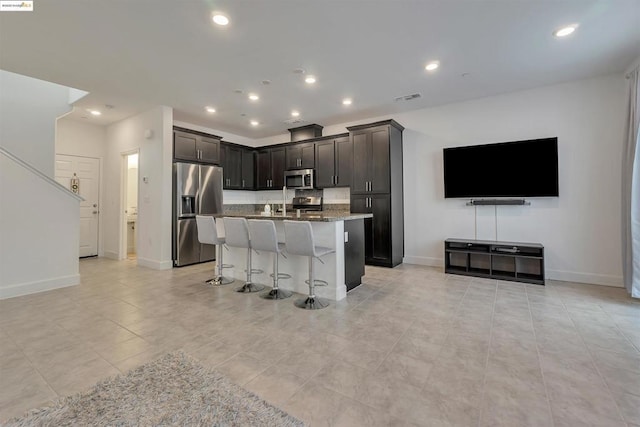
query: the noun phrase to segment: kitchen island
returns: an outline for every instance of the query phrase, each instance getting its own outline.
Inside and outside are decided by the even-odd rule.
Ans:
[[[229,212],[215,217],[243,217],[249,219],[265,219],[274,220],[279,241],[284,242],[285,238],[283,220],[309,221],[312,226],[316,245],[333,248],[335,252],[322,257],[322,262],[315,260],[316,278],[327,281],[327,286],[316,287],[315,291],[317,296],[336,301],[345,299],[347,291],[359,285],[364,274],[364,255],[365,251],[364,230],[364,218],[371,218],[373,214],[354,214],[347,212],[329,212],[302,213],[299,217],[294,213],[265,215],[258,212]],[[279,271],[293,276],[289,279],[282,279],[278,282],[280,288],[307,295],[309,286],[304,282],[308,279],[308,257],[289,254],[285,252],[286,258],[281,256],[279,262]],[[229,252],[224,253],[224,264],[232,264],[235,268],[225,269],[225,276],[231,276],[242,283],[245,279],[246,249],[229,247]],[[273,254],[266,252],[252,254],[252,268],[264,270],[263,274],[253,275],[253,282],[263,284],[270,287],[272,283],[271,279]]]

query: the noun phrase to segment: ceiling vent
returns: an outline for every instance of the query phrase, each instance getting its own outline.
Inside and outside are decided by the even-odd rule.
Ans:
[[[395,102],[406,101],[415,100],[413,99],[421,98],[421,94],[417,93],[413,94],[403,96],[399,97],[398,97],[394,99]]]
[[[285,124],[295,124],[304,123],[305,121],[305,120],[299,117],[293,117],[295,118],[291,118],[284,121]]]

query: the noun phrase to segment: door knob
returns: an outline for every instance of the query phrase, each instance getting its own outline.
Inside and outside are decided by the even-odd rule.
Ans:
[[[93,204],[93,207],[96,208],[97,206],[97,204]]]
[[[98,211],[94,211],[91,213],[96,214],[98,213]]]

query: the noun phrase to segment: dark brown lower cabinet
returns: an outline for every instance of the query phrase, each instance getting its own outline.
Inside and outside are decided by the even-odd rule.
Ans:
[[[351,213],[369,213],[373,214],[373,218],[369,219],[365,219],[365,264],[389,267],[394,267],[402,262],[403,252],[402,242],[393,239],[392,229],[393,230],[392,222],[391,195],[387,194],[378,195],[373,194],[369,195],[351,195]]]
[[[356,219],[354,220],[348,220],[344,221],[344,230],[348,237],[344,245],[345,261],[345,284],[348,292],[349,291],[361,284],[361,280],[365,273],[365,244],[364,219]]]

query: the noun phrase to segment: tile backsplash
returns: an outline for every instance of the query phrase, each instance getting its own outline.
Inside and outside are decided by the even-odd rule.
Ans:
[[[256,191],[246,191],[224,190],[223,195],[225,205],[263,205],[267,203],[277,204],[282,202],[282,190]],[[342,205],[350,203],[350,190],[347,186],[346,188],[330,188],[322,190],[310,190],[308,191],[319,192],[323,195],[323,205]],[[287,202],[290,203],[295,195],[297,190],[287,190]]]

